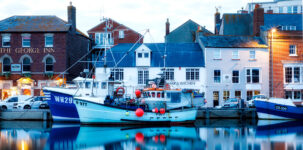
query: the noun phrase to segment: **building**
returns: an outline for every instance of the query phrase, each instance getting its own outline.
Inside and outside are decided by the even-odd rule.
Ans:
[[[292,13],[294,14],[299,13],[303,13],[302,2],[302,0],[272,0],[274,1],[260,2],[256,2],[248,3],[245,9],[248,13],[253,12],[256,5],[260,5],[264,10],[264,12],[269,13]]]
[[[99,54],[100,50],[104,50],[105,48],[109,48],[115,45],[122,43],[134,43],[138,42],[139,43],[143,43],[144,38],[141,34],[126,26],[122,24],[121,24],[114,20],[110,18],[104,18],[102,22],[91,29],[87,31],[90,38],[93,39],[93,49],[91,57],[91,60],[94,61],[96,60]]]
[[[302,62],[303,60],[303,41],[302,14],[264,14],[264,26],[260,27],[261,31],[261,35],[267,42],[269,46],[270,54],[270,94],[272,97],[285,98],[290,98],[296,101],[302,101],[303,97],[302,95],[303,89],[303,72],[302,74],[303,66]],[[283,22],[280,21],[283,20]]]
[[[79,64],[74,67],[70,66],[87,53],[90,41],[88,37],[76,29],[76,8],[71,5],[68,8],[68,20],[67,22],[55,16],[13,16],[0,21],[0,39],[1,43],[0,48],[0,74],[0,86],[1,100],[12,95],[40,95],[40,92],[43,86],[53,86],[74,78],[84,69],[84,64]],[[60,77],[59,74],[63,74]],[[70,69],[66,71],[69,67]]]
[[[207,107],[214,107],[220,105],[222,106],[225,100],[232,98],[239,97],[246,100],[250,100],[254,95],[261,94],[268,95],[269,85],[268,86],[269,62],[269,58],[267,46],[260,37],[240,36],[226,36],[217,35],[213,36],[200,36],[199,41],[198,41],[202,48],[205,54],[206,86],[205,98],[207,99]]]
[[[200,47],[197,43],[150,43],[146,43],[142,44],[119,44],[111,48],[111,52],[107,50],[107,65],[114,80],[123,81],[126,88],[126,93],[133,95],[136,89],[143,89],[149,79],[153,79],[159,77],[158,73],[162,73],[162,70],[165,66],[165,75],[167,83],[169,84],[171,88],[194,89],[199,90],[201,93],[205,91],[205,78],[204,59],[204,55]],[[104,70],[103,63],[98,64],[97,73]]]
[[[204,27],[203,27],[190,19],[172,31],[170,33],[170,24],[168,19],[167,18],[166,27],[165,42],[168,43],[194,43],[196,40],[196,36],[197,38],[196,32],[199,31],[201,35],[202,34],[212,34],[212,32],[211,32]]]

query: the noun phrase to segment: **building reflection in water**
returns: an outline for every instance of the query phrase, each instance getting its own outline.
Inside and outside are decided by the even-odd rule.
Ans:
[[[276,150],[302,150],[303,138],[303,127],[301,122],[261,121],[258,122],[258,126],[249,124],[235,124],[223,120],[224,124],[208,125],[193,127],[140,127],[108,127],[86,126],[82,126],[78,124],[53,124],[51,128],[41,122],[0,122],[1,127],[0,134],[0,149],[16,149],[20,150],[39,149],[49,150],[98,149],[112,150],[129,149],[161,149],[176,150],[191,149],[224,150],[267,150],[271,149]]]

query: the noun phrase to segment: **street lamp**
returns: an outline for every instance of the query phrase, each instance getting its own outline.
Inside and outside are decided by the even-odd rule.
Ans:
[[[273,74],[273,48],[272,44],[274,33],[275,32],[277,31],[276,28],[272,28],[270,31],[271,33],[270,48],[270,60],[271,58],[270,63],[270,68],[271,74],[270,72],[271,82],[271,92],[270,90],[271,94],[270,92],[270,97],[273,97],[273,79],[274,81]]]

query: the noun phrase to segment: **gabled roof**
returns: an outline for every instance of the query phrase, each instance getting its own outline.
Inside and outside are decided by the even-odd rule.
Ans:
[[[208,30],[190,19],[172,31],[167,35],[165,37],[166,42],[169,43],[176,43],[181,42],[179,43],[190,42],[194,42],[195,38],[195,34],[198,29],[199,26],[203,27],[201,28],[202,32],[206,34],[214,34]]]
[[[283,26],[296,26],[296,30],[299,31],[303,31],[302,24],[302,19],[303,15],[301,14],[264,14],[264,26],[263,26],[260,28],[264,31],[269,30],[274,27]]]
[[[267,48],[267,46],[263,40],[259,37],[243,36],[227,36],[217,35],[215,36],[200,36],[200,39],[203,45],[208,48]]]
[[[204,67],[204,58],[203,53],[200,47],[197,43],[160,43],[144,43],[151,51],[151,67],[164,67],[163,56],[166,50],[166,67]],[[136,67],[136,59],[135,50],[143,44],[119,44],[111,48],[112,53],[109,51],[107,51],[107,66],[111,67],[115,67],[114,59],[117,63],[125,54],[126,56],[118,65],[118,67]],[[103,67],[103,61],[102,63],[98,63],[98,67]],[[132,46],[133,48],[127,55],[127,53]]]
[[[224,14],[222,18],[222,25],[220,26],[223,26],[223,35],[241,35],[239,36],[246,35],[252,35],[253,33],[253,18],[251,14]]]
[[[56,16],[13,16],[11,17],[10,17],[0,21],[0,32],[68,32],[70,28],[72,26],[65,21],[61,19]],[[85,34],[78,30],[77,29],[77,34],[79,34],[88,38]]]

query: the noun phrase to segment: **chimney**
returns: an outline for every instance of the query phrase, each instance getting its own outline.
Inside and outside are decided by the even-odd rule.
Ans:
[[[76,9],[73,5],[72,7],[72,2],[70,2],[70,5],[68,7],[68,13],[67,11],[68,15],[68,25],[69,23],[72,27],[72,31],[75,32],[76,30]]]
[[[264,24],[264,8],[261,8],[260,5],[256,4],[253,14],[253,35],[256,36],[260,36],[260,26],[263,26]]]
[[[170,26],[169,19],[167,17],[166,28],[166,34],[164,35],[168,35],[170,32]]]
[[[215,34],[218,35],[219,33],[219,29],[218,28],[220,25],[221,20],[220,17],[220,13],[218,12],[218,8],[216,8],[215,19]]]

